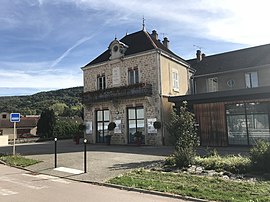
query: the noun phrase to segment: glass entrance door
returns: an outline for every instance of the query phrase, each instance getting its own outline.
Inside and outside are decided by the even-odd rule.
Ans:
[[[145,132],[144,117],[144,108],[142,107],[132,107],[134,108],[129,108],[127,109],[128,113],[128,140],[129,144],[133,144],[136,143],[136,138],[135,134],[136,132],[140,132],[142,133],[141,142],[143,145],[145,142],[145,137],[144,130]]]
[[[109,110],[99,110],[97,111],[96,112],[96,129],[97,129],[96,134],[96,142],[99,143],[105,143],[106,141],[106,137],[108,134],[109,115]]]

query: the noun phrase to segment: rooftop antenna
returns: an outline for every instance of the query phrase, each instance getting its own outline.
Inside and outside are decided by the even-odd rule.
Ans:
[[[167,34],[168,33],[166,33],[159,33],[162,34],[162,35],[164,39]]]
[[[203,47],[195,45],[192,46],[195,47],[201,51]]]
[[[143,31],[146,31],[145,26],[145,19],[143,15]]]

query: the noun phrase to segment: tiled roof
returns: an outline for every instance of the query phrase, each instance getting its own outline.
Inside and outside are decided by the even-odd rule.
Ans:
[[[244,100],[249,101],[247,100],[262,99],[269,99],[270,97],[270,89],[269,85],[264,87],[251,88],[221,91],[204,93],[188,95],[180,96],[169,97],[169,102],[173,102],[176,103],[176,107],[181,105],[183,101],[187,101],[190,104],[194,104],[223,102],[239,100]]]
[[[127,51],[125,52],[125,56],[131,55],[142,52],[150,50],[158,49],[163,51],[177,58],[183,62],[186,63],[186,61],[182,59],[182,58],[178,56],[166,47],[158,40],[155,39],[152,35],[147,32],[142,30],[125,36],[120,41],[127,45],[128,45]],[[85,66],[92,65],[108,61],[110,57],[110,50],[108,49],[100,55]]]
[[[216,73],[229,71],[234,70],[238,70],[270,64],[270,44],[265,44],[267,45],[263,45],[244,49],[233,51],[215,55],[208,56],[204,57],[202,61],[198,62],[197,63],[197,59],[186,60],[196,71],[195,76],[197,76]]]
[[[32,128],[37,126],[37,123],[39,118],[33,117],[21,117],[20,122],[16,123],[16,127],[19,128]],[[11,120],[5,119],[7,120],[0,120],[0,128],[13,128],[13,123],[9,121]]]

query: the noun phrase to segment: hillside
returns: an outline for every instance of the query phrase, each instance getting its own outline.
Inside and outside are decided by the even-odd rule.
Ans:
[[[66,116],[80,115],[82,106],[81,102],[81,98],[83,90],[83,87],[75,87],[73,88],[63,89],[51,91],[43,92],[27,96],[14,96],[0,97],[0,112],[18,112],[24,115],[31,115],[40,114],[43,109],[48,108],[52,108],[60,115],[62,114]]]

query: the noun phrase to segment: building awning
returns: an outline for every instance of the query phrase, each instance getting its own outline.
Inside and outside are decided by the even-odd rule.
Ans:
[[[190,104],[198,104],[207,103],[224,102],[233,101],[244,100],[248,100],[265,99],[270,98],[270,86],[266,86],[264,87],[250,88],[234,90],[223,91],[206,93],[196,94],[191,95],[177,96],[169,97],[169,102],[173,102],[176,106],[180,106],[183,101],[187,101],[189,105]]]

